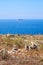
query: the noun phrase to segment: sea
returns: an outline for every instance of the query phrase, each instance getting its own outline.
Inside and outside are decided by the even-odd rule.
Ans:
[[[43,34],[43,19],[27,19],[29,20],[25,19],[26,20],[22,19],[0,19],[0,34]]]

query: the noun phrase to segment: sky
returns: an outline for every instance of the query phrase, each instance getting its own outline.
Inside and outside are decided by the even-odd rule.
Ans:
[[[43,19],[43,0],[0,0],[0,19]]]

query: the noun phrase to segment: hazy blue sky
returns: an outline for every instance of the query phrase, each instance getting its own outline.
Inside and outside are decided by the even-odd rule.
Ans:
[[[0,0],[0,19],[16,19],[20,18],[27,19],[43,19],[43,0]]]

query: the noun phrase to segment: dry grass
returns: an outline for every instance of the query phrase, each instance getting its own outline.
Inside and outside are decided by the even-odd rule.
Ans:
[[[43,55],[42,51],[38,51],[38,52],[37,51],[27,51],[22,49],[22,48],[20,52],[17,51],[17,52],[14,53],[14,54],[11,55],[8,55],[8,57],[5,59],[0,58],[1,60],[0,60],[0,65],[43,65],[43,58],[42,58],[43,56],[42,55]],[[41,55],[40,55],[41,52]],[[4,63],[2,64],[2,63]],[[42,56],[42,57],[41,56]]]
[[[16,44],[20,50],[21,51],[17,51],[11,54],[7,54],[6,58],[4,60],[0,54],[0,65],[43,65],[43,35],[0,35],[0,49],[5,48],[8,50],[11,50],[12,49],[14,44]],[[24,49],[24,45],[26,44],[31,45],[31,41],[35,42],[36,44],[40,44],[40,49],[38,51],[34,50],[32,50],[28,51]]]

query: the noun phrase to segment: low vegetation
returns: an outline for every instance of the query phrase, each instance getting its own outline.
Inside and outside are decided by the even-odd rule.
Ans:
[[[0,35],[0,65],[43,65],[43,35],[17,35],[15,34],[15,35],[12,35],[12,34]],[[35,44],[38,45],[38,51],[34,49],[32,46],[32,44]],[[14,50],[13,48],[15,44],[17,46],[17,49],[16,48]],[[33,49],[30,49],[30,48],[33,48]],[[27,45],[27,46],[24,45]],[[27,47],[28,46],[28,48]],[[25,48],[26,47],[26,48]],[[28,50],[29,49],[29,50]]]

